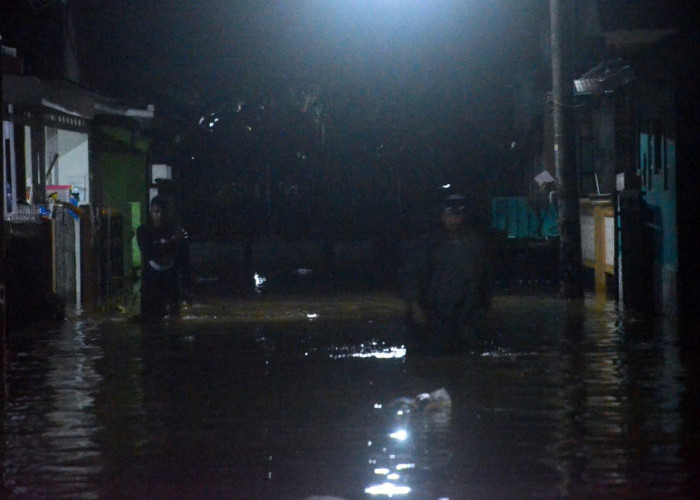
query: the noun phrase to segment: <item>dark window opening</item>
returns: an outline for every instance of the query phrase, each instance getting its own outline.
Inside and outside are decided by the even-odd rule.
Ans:
[[[24,126],[16,124],[14,128],[15,154],[16,169],[15,170],[15,176],[17,199],[18,203],[22,203],[26,201],[26,195],[27,185],[26,187],[27,170],[25,154],[25,135]]]
[[[5,205],[6,213],[12,213],[12,193],[11,184],[12,174],[11,151],[11,142],[9,138],[4,138],[4,146],[5,156],[4,160],[5,168]]]

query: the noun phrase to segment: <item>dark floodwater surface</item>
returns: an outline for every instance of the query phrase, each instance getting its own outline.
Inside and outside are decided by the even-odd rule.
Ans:
[[[571,304],[549,297],[498,296],[494,305],[495,343],[488,349],[455,357],[404,356],[400,307],[390,295],[368,295],[356,302],[340,295],[321,302],[306,299],[250,302],[214,311],[202,309],[179,321],[152,326],[77,317],[56,328],[33,328],[11,335],[7,381],[8,393],[3,416],[3,483],[11,498],[303,499],[317,494],[350,498],[539,498],[690,498],[698,495],[698,369],[678,343],[676,327],[622,316],[612,303],[589,297],[584,304]],[[451,400],[417,402],[416,395],[444,389]]]

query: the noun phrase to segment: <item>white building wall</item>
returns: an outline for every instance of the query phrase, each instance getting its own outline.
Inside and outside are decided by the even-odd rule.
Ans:
[[[58,154],[58,129],[55,127],[45,127],[45,159],[46,177],[45,181],[47,185],[53,185],[58,184],[57,180]]]
[[[27,190],[25,193],[26,201],[31,203],[33,199],[33,194],[31,190],[33,185],[32,172],[33,172],[32,143],[31,126],[24,126],[24,136],[25,140],[24,142],[25,176],[25,185]]]
[[[48,169],[53,161],[55,154],[58,154],[58,160],[47,178],[47,184],[62,185],[72,185],[74,190],[78,192],[80,196],[79,204],[90,204],[89,179],[89,146],[88,135],[84,133],[47,127],[46,165]]]
[[[593,216],[585,215],[580,215],[581,234],[582,256],[583,260],[595,261],[595,222]]]
[[[61,155],[59,159],[59,184],[67,184],[73,186],[73,190],[78,192],[80,196],[80,204],[90,204],[89,179],[89,143],[87,134],[71,131],[59,130],[59,154]]]

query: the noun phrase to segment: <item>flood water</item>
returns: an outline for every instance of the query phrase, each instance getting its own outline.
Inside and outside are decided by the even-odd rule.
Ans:
[[[313,298],[265,297],[193,305],[181,320],[146,326],[120,318],[105,321],[77,315],[60,325],[34,327],[11,335],[2,447],[4,487],[10,498],[299,499],[324,495],[345,498],[589,498],[691,498],[697,496],[700,449],[698,426],[698,369],[693,354],[680,347],[675,325],[621,314],[613,302],[591,297],[573,305],[549,296],[497,296],[494,302],[495,342],[485,350],[452,357],[404,356],[401,305],[392,294],[364,294]],[[440,390],[443,399],[418,403],[415,396]]]

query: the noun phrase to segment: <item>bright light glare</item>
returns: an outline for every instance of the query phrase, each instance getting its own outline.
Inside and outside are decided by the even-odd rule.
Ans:
[[[408,435],[407,431],[405,429],[401,429],[390,434],[390,437],[393,439],[400,440],[398,441],[403,441],[407,439]]]
[[[387,479],[394,481],[399,479],[400,477],[401,476],[397,473],[392,473],[387,475]]]
[[[365,488],[365,493],[372,495],[392,496],[397,495],[405,495],[410,494],[411,488],[407,486],[399,486],[392,483],[387,482],[380,485],[376,485]]]
[[[374,471],[375,474],[380,475],[385,475],[389,474],[390,470],[391,469],[385,468],[375,468]]]
[[[398,471],[402,470],[411,469],[415,468],[415,464],[411,463],[408,463],[404,464],[397,464],[396,466],[396,470]]]

